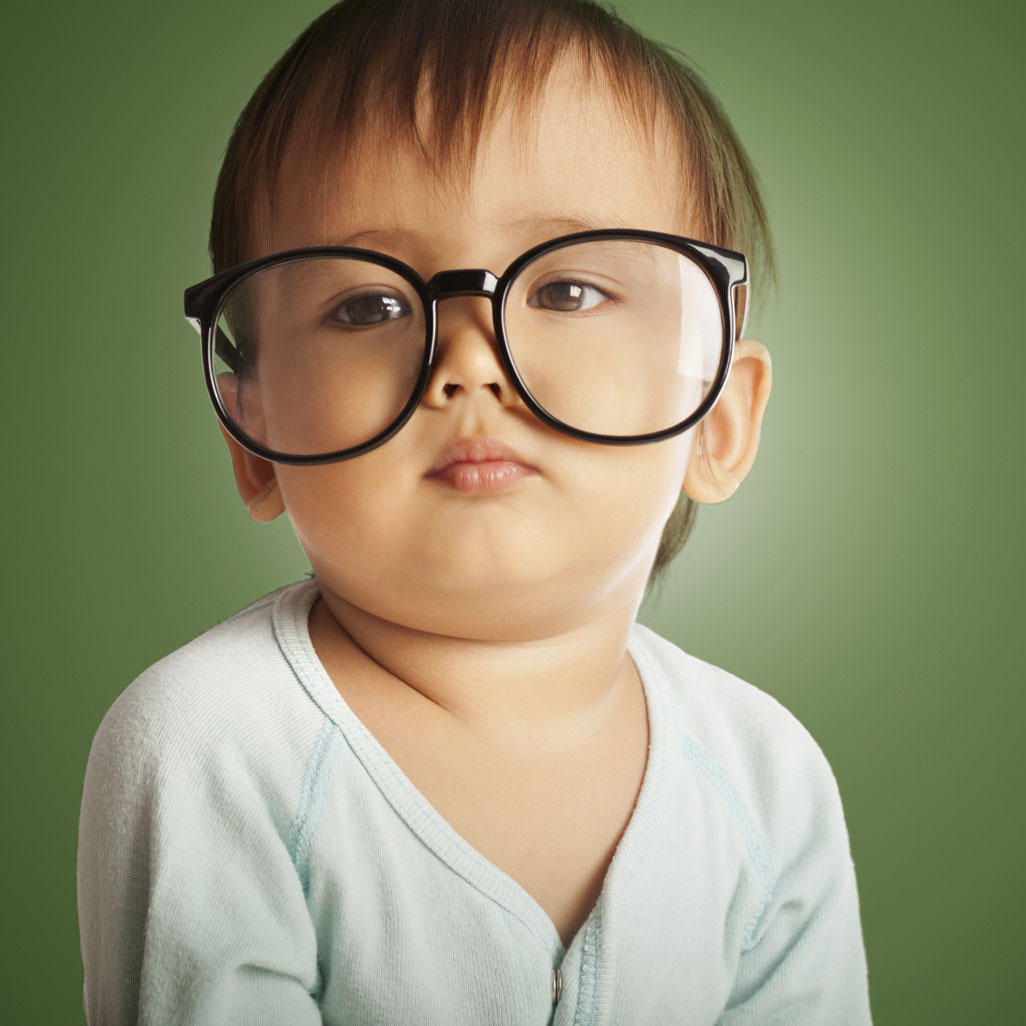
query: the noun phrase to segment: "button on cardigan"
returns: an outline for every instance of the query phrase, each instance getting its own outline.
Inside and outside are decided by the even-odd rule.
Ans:
[[[829,765],[806,731],[772,697],[689,655],[638,624],[628,646],[642,680],[649,719],[649,757],[635,809],[611,861],[598,902],[566,950],[549,916],[523,888],[466,842],[428,802],[343,700],[314,654],[306,625],[317,583],[306,580],[272,594],[154,665],[120,694],[96,732],[86,772],[80,823],[78,884],[85,1008],[89,1024],[399,1025],[580,1026],[815,1024],[860,1026],[871,1021],[854,873],[840,800]]]

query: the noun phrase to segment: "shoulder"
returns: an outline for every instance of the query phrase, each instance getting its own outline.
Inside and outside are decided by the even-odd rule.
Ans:
[[[681,731],[709,746],[730,763],[738,761],[765,768],[765,762],[795,758],[823,760],[822,752],[807,730],[791,712],[772,696],[732,674],[692,655],[645,627],[636,625],[633,640],[634,649],[651,671],[658,672],[672,694]]]
[[[304,772],[324,720],[295,678],[277,640],[275,610],[287,588],[213,628],[146,670],[117,697],[97,730],[87,763],[80,810],[77,864],[78,906],[90,1022],[103,1021],[216,1022],[238,1021],[239,982],[253,965],[264,966],[305,1004],[316,979],[316,944],[299,873],[310,828],[302,822]]]
[[[742,840],[753,886],[741,889],[738,961],[734,989],[721,1022],[870,1023],[868,993],[855,876],[841,800],[833,774],[823,752],[800,722],[775,699],[733,675],[691,656],[644,628],[638,628],[631,642],[642,672],[657,675],[669,697],[669,714],[683,758],[677,764],[705,781],[722,818],[734,823]],[[724,864],[724,850],[718,846],[713,853],[718,868]]]
[[[275,758],[288,763],[305,758],[311,729],[319,718],[298,683],[275,637],[273,609],[281,596],[304,585],[293,585],[263,598],[150,666],[125,688],[109,708],[97,730],[91,748],[87,774],[127,787],[152,786],[155,776],[163,779],[229,775],[259,766],[274,766]]]
[[[641,672],[657,673],[670,695],[678,742],[687,763],[709,776],[726,796],[736,816],[746,821],[761,840],[775,866],[799,845],[836,846],[847,851],[847,835],[835,776],[821,748],[797,718],[773,697],[730,673],[693,656],[639,624],[632,639],[632,652],[641,663]]]

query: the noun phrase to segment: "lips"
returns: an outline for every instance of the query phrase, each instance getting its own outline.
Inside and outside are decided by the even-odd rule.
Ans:
[[[490,492],[502,490],[525,478],[537,474],[537,470],[506,444],[488,436],[461,439],[448,446],[428,472],[427,477],[463,492]]]

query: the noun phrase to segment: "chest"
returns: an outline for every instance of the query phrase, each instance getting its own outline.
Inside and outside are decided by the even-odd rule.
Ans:
[[[389,757],[387,763],[354,732],[350,744],[340,744],[311,857],[308,905],[317,936],[317,962],[323,974],[324,1023],[438,1022],[612,1026],[624,1022],[709,1024],[718,1021],[737,967],[732,954],[761,892],[743,837],[722,807],[718,792],[701,774],[679,773],[676,748],[661,747],[658,732],[650,754],[642,743],[607,749],[596,770],[576,773],[572,758],[553,764],[552,776],[503,773],[516,763],[479,758],[480,752],[441,749],[421,761],[416,731],[390,736],[378,725],[373,730]],[[642,755],[652,760],[643,806],[632,805],[629,769],[632,746],[636,752],[635,786],[640,785]],[[623,859],[613,880],[606,873],[619,831],[630,820],[615,859]],[[562,998],[553,1016],[552,993],[555,966],[561,966]],[[602,913],[581,930],[602,890]],[[548,929],[563,940],[564,956],[552,949]],[[599,776],[603,765],[622,769]]]
[[[445,737],[404,730],[402,721],[390,720],[368,725],[414,786],[466,842],[515,881],[535,900],[552,922],[566,948],[597,902],[611,859],[630,820],[645,773],[648,740],[647,715],[641,693],[601,737],[595,737],[585,749],[504,754],[473,738],[449,734]]]

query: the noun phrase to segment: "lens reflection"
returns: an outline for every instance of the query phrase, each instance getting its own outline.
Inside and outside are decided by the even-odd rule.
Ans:
[[[505,306],[505,325],[512,359],[529,391],[547,412],[572,427],[597,434],[629,436],[659,432],[679,424],[696,411],[708,395],[720,362],[724,337],[723,320],[716,291],[703,269],[689,257],[668,247],[634,239],[591,240],[546,252],[523,268],[512,285]]]
[[[276,265],[251,275],[232,288],[221,309],[215,366],[217,387],[229,413],[243,433],[263,447],[291,456],[320,455],[364,444],[395,422],[414,392],[425,350],[425,318],[421,300],[413,286],[393,271],[368,261],[342,257],[317,257]]]

